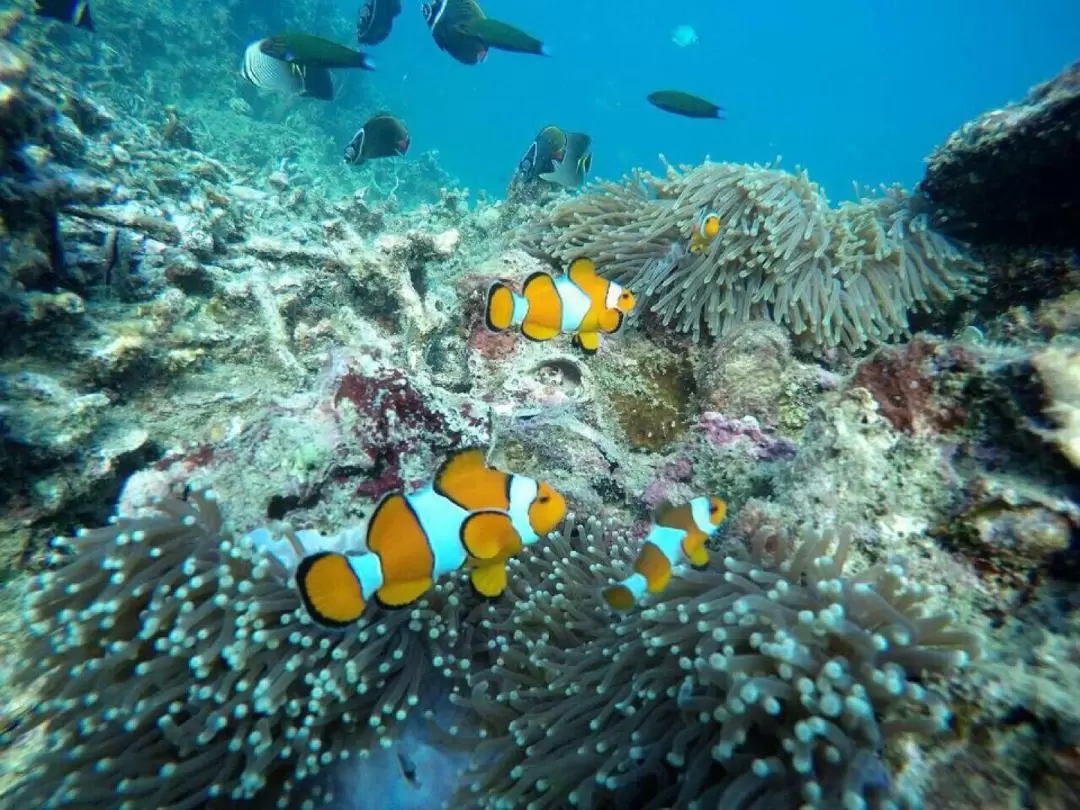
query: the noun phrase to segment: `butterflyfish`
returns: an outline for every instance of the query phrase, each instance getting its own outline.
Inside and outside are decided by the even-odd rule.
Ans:
[[[654,594],[663,590],[669,582],[674,567],[687,560],[696,569],[707,565],[709,558],[705,543],[715,532],[725,516],[726,508],[724,501],[716,497],[700,496],[681,506],[665,505],[659,509],[654,522],[633,565],[633,574],[602,591],[603,598],[613,610],[629,611],[646,592]]]
[[[482,17],[473,20],[461,29],[467,34],[476,38],[490,48],[518,53],[550,56],[550,50],[539,40],[520,29],[507,23],[487,17]]]
[[[334,90],[330,73],[326,68],[290,63],[268,55],[262,51],[262,40],[253,43],[246,49],[241,68],[241,75],[253,85],[262,89],[283,93],[311,97],[323,100],[332,100]]]
[[[391,32],[394,20],[401,12],[401,0],[364,0],[358,12],[356,30],[358,44],[375,45],[384,41]]]
[[[567,136],[559,127],[549,125],[542,128],[531,143],[519,162],[512,183],[525,184],[535,183],[543,174],[552,172],[555,167],[554,162],[564,159]]]
[[[540,178],[568,189],[573,189],[581,186],[592,167],[591,136],[578,132],[571,132],[566,134],[566,140],[563,157],[553,161],[553,169],[549,172],[541,173]]]
[[[467,32],[470,26],[486,17],[479,5],[473,0],[430,0],[422,4],[421,9],[433,39],[440,49],[450,54],[455,60],[468,65],[474,65],[483,61],[489,48],[481,40]]]
[[[621,286],[598,275],[592,260],[583,257],[573,260],[564,276],[556,278],[545,272],[533,273],[524,283],[521,294],[516,294],[504,281],[495,282],[489,289],[485,311],[485,324],[490,331],[499,332],[518,326],[526,338],[539,342],[548,341],[560,334],[573,334],[573,344],[588,354],[594,354],[599,348],[599,333],[612,334],[618,331],[635,304],[633,294]]]
[[[664,90],[651,93],[647,98],[650,103],[662,110],[685,117],[721,119],[721,112],[723,108],[703,98],[679,90]]]
[[[365,531],[366,551],[350,553],[324,549],[304,556],[296,567],[295,582],[304,606],[313,621],[324,627],[341,629],[359,620],[371,600],[389,608],[411,605],[430,589],[438,578],[466,566],[473,589],[484,598],[497,598],[507,587],[506,560],[554,530],[566,513],[565,499],[547,483],[487,467],[481,449],[471,448],[452,455],[443,463],[431,484],[409,495],[398,491],[386,494],[378,503]]]
[[[261,52],[267,56],[289,63],[309,67],[319,67],[328,69],[349,68],[375,69],[374,63],[368,55],[315,35],[296,32],[290,32],[261,39],[259,45]]]
[[[695,222],[690,239],[689,252],[695,254],[703,252],[716,237],[719,233],[721,224],[720,217],[715,211],[703,210]]]
[[[404,122],[388,113],[378,113],[367,120],[354,136],[344,151],[345,162],[356,166],[373,159],[405,155],[410,145],[410,137]]]

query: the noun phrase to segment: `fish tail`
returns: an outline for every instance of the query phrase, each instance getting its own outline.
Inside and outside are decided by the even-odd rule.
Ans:
[[[495,282],[489,289],[485,309],[485,324],[488,329],[494,332],[502,332],[520,323],[521,319],[515,317],[524,302],[521,296],[517,295],[504,282]]]

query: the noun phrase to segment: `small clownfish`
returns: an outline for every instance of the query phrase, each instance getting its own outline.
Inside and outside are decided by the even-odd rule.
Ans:
[[[521,294],[514,293],[505,282],[495,282],[489,290],[485,310],[485,323],[489,330],[499,333],[517,325],[525,337],[534,341],[549,341],[559,334],[573,334],[573,343],[589,355],[599,350],[599,333],[612,334],[618,331],[635,304],[633,294],[621,286],[597,275],[592,259],[578,258],[571,263],[565,276],[555,278],[544,272],[533,273],[525,282]]]
[[[719,233],[721,225],[720,216],[714,211],[702,211],[697,220],[691,234],[689,251],[694,254],[703,252],[716,237]]]
[[[704,544],[715,531],[727,513],[724,501],[716,497],[698,496],[685,505],[675,507],[668,505],[660,509],[633,565],[634,574],[602,591],[603,598],[614,610],[625,611],[631,609],[645,592],[658,593],[666,587],[675,565],[687,559],[695,569],[707,565],[709,556]]]
[[[507,588],[506,560],[553,530],[566,514],[565,499],[547,483],[486,467],[481,449],[472,448],[457,452],[444,462],[430,485],[414,493],[389,492],[378,502],[365,533],[367,552],[347,553],[320,550],[301,559],[295,573],[296,585],[307,612],[317,624],[339,630],[358,620],[372,598],[385,608],[409,606],[430,589],[437,578],[467,565],[472,586],[482,597],[496,598]]]

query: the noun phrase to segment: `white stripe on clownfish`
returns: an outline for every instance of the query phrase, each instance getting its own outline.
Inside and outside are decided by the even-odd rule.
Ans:
[[[555,287],[561,302],[561,331],[565,334],[576,332],[590,309],[591,303],[589,296],[580,287],[565,276],[554,278]]]

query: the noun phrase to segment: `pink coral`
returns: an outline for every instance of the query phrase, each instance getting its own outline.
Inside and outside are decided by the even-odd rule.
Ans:
[[[718,412],[708,411],[702,414],[694,429],[701,431],[712,445],[718,447],[728,446],[740,442],[748,442],[758,460],[770,461],[793,457],[796,451],[796,444],[785,438],[772,436],[761,429],[757,420],[750,416],[737,419],[731,419]]]

